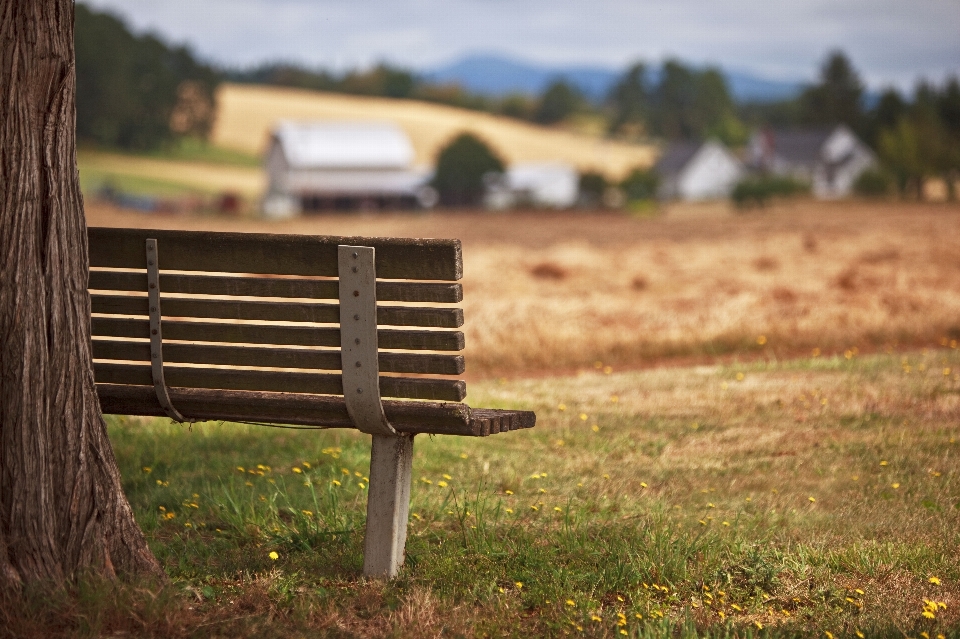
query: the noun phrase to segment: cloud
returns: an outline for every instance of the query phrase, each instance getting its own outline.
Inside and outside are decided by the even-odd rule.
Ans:
[[[658,61],[670,55],[694,62],[718,64],[781,79],[814,78],[817,66],[829,50],[844,49],[872,86],[893,83],[908,87],[920,76],[938,78],[960,71],[960,5],[954,0],[596,0],[589,3],[579,0],[292,0],[88,0],[89,5],[117,12],[138,29],[153,29],[173,41],[187,42],[204,57],[231,65],[250,65],[269,60],[287,60],[340,69],[367,66],[383,59],[418,68],[428,68],[473,52],[497,52],[532,61],[557,64],[586,63],[620,67],[635,59]]]

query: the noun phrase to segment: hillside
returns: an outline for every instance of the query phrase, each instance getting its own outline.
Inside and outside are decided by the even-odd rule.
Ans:
[[[462,131],[470,131],[482,137],[497,150],[508,163],[527,162],[566,161],[583,170],[600,170],[614,178],[619,178],[636,166],[649,166],[655,158],[656,148],[600,139],[542,127],[499,116],[441,105],[407,100],[355,96],[282,88],[228,83],[221,86],[217,95],[218,111],[211,139],[214,145],[249,153],[262,153],[272,127],[280,119],[308,120],[313,119],[369,120],[392,121],[404,128],[411,137],[418,165],[431,165],[439,149],[452,137]]]

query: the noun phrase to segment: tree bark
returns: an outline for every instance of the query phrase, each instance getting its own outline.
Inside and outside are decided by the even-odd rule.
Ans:
[[[86,230],[76,162],[73,6],[72,0],[0,0],[0,355],[0,587],[16,589],[29,582],[61,583],[87,570],[106,575],[164,574],[148,547],[122,490],[120,477],[98,403],[92,369]]]

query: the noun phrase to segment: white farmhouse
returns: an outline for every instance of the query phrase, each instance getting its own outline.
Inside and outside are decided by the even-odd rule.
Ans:
[[[737,183],[744,176],[744,168],[738,158],[731,153],[721,142],[710,140],[703,143],[688,142],[671,145],[660,158],[654,168],[662,180],[657,194],[664,199],[676,198],[691,201],[715,199],[728,197]]]
[[[520,163],[510,166],[503,175],[492,174],[485,178],[486,188],[485,203],[489,208],[504,209],[516,206],[529,206],[559,209],[572,207],[576,202],[579,194],[579,173],[574,166],[560,162],[549,162],[545,163]]]
[[[768,130],[757,132],[751,139],[748,150],[748,161],[752,169],[776,175],[785,176],[810,183],[813,196],[822,199],[831,199],[849,196],[852,192],[854,183],[863,172],[875,166],[877,161],[873,152],[846,125],[840,125],[832,129],[789,131]]]
[[[427,186],[430,176],[429,170],[413,167],[414,151],[406,132],[392,123],[335,121],[311,122],[295,122],[285,121],[278,124],[272,135],[266,157],[266,168],[269,186],[264,203],[264,214],[270,217],[282,217],[310,211],[333,210],[374,210],[384,208],[410,208],[418,206],[431,206],[436,203],[435,192]]]

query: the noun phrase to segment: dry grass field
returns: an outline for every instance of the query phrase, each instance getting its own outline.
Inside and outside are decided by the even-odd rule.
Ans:
[[[654,161],[655,151],[652,147],[629,144],[537,126],[512,119],[448,106],[417,101],[357,96],[262,86],[227,84],[220,88],[217,98],[218,112],[211,139],[215,145],[257,155],[264,150],[272,128],[279,119],[379,120],[395,122],[409,134],[416,153],[416,162],[421,165],[432,165],[440,148],[459,132],[469,131],[487,140],[508,163],[560,161],[568,162],[583,170],[600,170],[617,179],[636,166],[648,166]]]
[[[623,214],[530,212],[511,214],[437,212],[426,214],[326,215],[274,223],[213,217],[153,217],[93,207],[87,212],[90,225],[154,227],[297,233],[461,238],[464,249],[464,304],[469,377],[527,376],[609,366],[618,369],[650,366],[670,360],[680,363],[709,363],[737,358],[775,360],[818,353],[855,355],[880,350],[936,346],[960,339],[960,207],[953,205],[797,201],[738,216],[725,204],[669,205],[656,217],[638,218]]]

